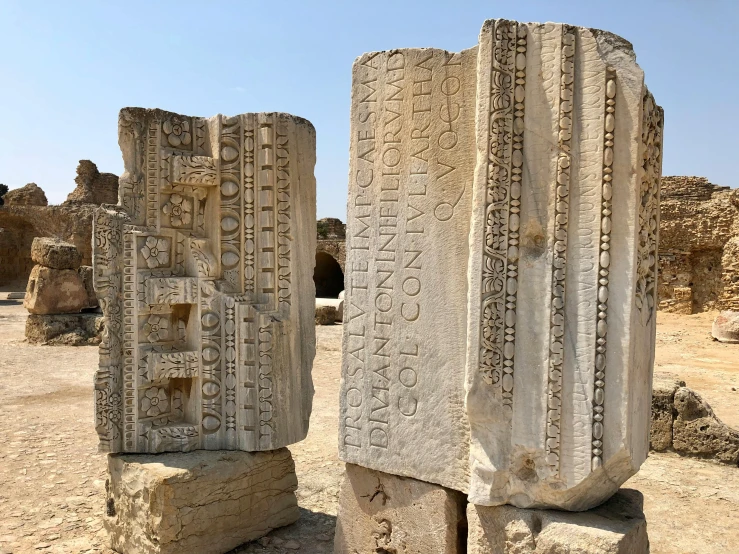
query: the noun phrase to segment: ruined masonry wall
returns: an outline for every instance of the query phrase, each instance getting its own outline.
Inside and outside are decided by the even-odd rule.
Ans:
[[[736,192],[727,187],[712,184],[702,177],[674,176],[662,178],[659,266],[659,309],[667,311],[687,314],[716,309],[725,309],[739,305],[739,268],[735,261],[737,248],[726,250],[731,238],[739,233],[739,221],[736,205],[737,199]]]

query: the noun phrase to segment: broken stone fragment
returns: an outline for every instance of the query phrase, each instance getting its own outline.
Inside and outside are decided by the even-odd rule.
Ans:
[[[119,139],[125,170],[120,179],[120,202],[118,206],[103,205],[95,211],[93,248],[94,286],[106,319],[95,386],[96,424],[101,450],[111,452],[185,452],[197,449],[259,451],[273,450],[306,438],[313,395],[311,371],[315,350],[315,288],[312,278],[316,252],[315,129],[306,119],[283,113],[252,113],[202,118],[155,109],[123,108],[119,116]]]
[[[477,47],[456,53],[430,48],[388,50],[360,55],[353,67],[344,332],[338,455],[344,461],[461,490],[476,504],[585,510],[606,501],[638,469],[648,454],[652,371],[654,359],[663,112],[648,89],[630,43],[608,32],[558,23],[527,23],[498,19],[484,22]]]
[[[720,342],[727,343],[739,343],[739,312],[731,311],[722,311],[715,319],[712,325],[712,336]]]
[[[685,387],[681,387],[674,394],[674,404],[677,414],[673,427],[673,447],[675,451],[684,454],[712,458],[721,462],[735,465],[739,464],[739,431],[728,426],[717,417],[708,403],[697,392]]]
[[[82,278],[75,269],[56,269],[40,265],[35,265],[31,272],[24,301],[24,307],[32,314],[59,314],[78,313],[82,310],[89,307],[89,296]]]
[[[29,183],[23,187],[11,190],[4,195],[3,199],[5,205],[10,206],[16,205],[39,206],[48,206],[48,201],[44,192],[36,183]]]
[[[74,346],[96,345],[100,343],[103,326],[103,316],[98,313],[81,313],[77,314],[30,314],[26,320],[25,333],[27,341],[31,344]]]
[[[36,237],[33,241],[31,249],[31,258],[37,264],[47,267],[57,269],[77,269],[81,266],[82,257],[77,248],[72,244],[52,238],[44,237]]]

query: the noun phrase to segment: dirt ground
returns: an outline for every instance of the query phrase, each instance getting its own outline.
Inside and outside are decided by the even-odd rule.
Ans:
[[[0,554],[33,552],[50,553],[107,553],[101,521],[104,511],[105,456],[97,453],[97,439],[93,427],[92,377],[97,364],[97,347],[42,347],[25,344],[23,331],[26,313],[19,301],[8,301],[0,292],[0,415],[4,423],[0,428]],[[653,553],[739,553],[739,469],[667,453],[651,455],[638,474],[624,486],[639,489],[644,495],[650,540]],[[318,343],[313,375],[316,392],[310,432],[306,440],[291,447],[299,479],[298,497],[302,516],[299,522],[234,551],[240,553],[331,553],[341,466],[336,454],[341,325],[318,327]],[[739,345],[721,345],[710,340],[710,325],[715,313],[686,316],[659,313],[658,322],[657,371],[675,374],[704,395],[725,422],[739,428]]]

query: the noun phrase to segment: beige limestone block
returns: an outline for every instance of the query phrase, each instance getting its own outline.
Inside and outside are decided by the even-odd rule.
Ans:
[[[293,523],[299,516],[296,496],[297,480],[290,452],[284,448],[276,451],[253,453],[233,451],[206,451],[156,455],[109,455],[108,460],[108,477],[106,483],[106,516],[102,519],[112,548],[118,552],[144,554],[222,554],[246,542],[261,537],[273,529]]]
[[[52,238],[42,237],[37,237],[33,239],[31,250],[31,258],[37,264],[48,267],[58,269],[77,269],[81,266],[82,257],[75,245]]]
[[[492,20],[485,23],[480,34],[477,71],[477,153],[470,236],[469,293],[466,403],[471,435],[470,502],[482,505],[513,504],[520,507],[553,507],[581,511],[602,503],[636,472],[648,453],[652,371],[655,347],[657,242],[663,114],[649,93],[629,42],[607,32],[564,25]]]
[[[490,507],[471,504],[467,505],[468,535],[467,554],[561,554],[565,553],[590,554],[645,554],[649,552],[649,542],[647,534],[647,525],[643,511],[643,496],[637,491],[623,488],[604,504],[586,512],[572,513],[505,506]]]
[[[466,278],[471,192],[474,164],[474,115],[476,48],[457,53],[434,49],[404,49],[364,54],[353,65],[345,302],[339,446],[341,460],[390,473],[412,477],[466,491],[468,479],[468,427],[463,401],[466,319]]]
[[[119,116],[119,139],[125,170],[120,180],[120,205],[100,207],[95,213],[93,258],[95,289],[106,320],[95,384],[97,430],[103,452],[154,452],[203,450],[271,450],[302,440],[307,433],[313,393],[311,371],[315,350],[315,306],[313,276],[316,244],[315,131],[309,121],[284,113],[252,113],[229,117],[219,115],[206,119],[156,110],[124,108]]]
[[[83,281],[78,272],[73,269],[55,269],[37,264],[31,271],[24,300],[24,307],[32,314],[56,314],[77,313],[84,309],[89,307],[89,297]]]
[[[459,552],[464,540],[465,499],[463,494],[440,486],[412,479],[392,475],[351,464],[346,464],[346,470],[340,491],[334,550],[335,554],[369,553],[438,554],[455,554]]]

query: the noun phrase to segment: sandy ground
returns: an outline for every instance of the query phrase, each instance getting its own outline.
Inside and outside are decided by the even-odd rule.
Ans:
[[[19,301],[6,301],[0,292],[0,452],[0,554],[33,552],[60,553],[94,552],[108,554],[101,523],[104,507],[105,456],[97,453],[97,440],[93,427],[92,378],[97,362],[97,347],[38,347],[25,344],[23,334],[26,313]],[[739,552],[739,469],[671,454],[653,454],[626,486],[642,491],[653,553],[722,553]],[[290,447],[295,459],[299,482],[298,496],[302,516],[299,522],[234,551],[240,553],[331,553],[338,489],[342,468],[336,453],[341,326],[319,327],[317,351],[313,374],[316,392],[310,432],[306,441]],[[675,374],[710,401],[719,418],[739,428],[739,346],[721,345],[710,340],[710,326],[714,313],[685,316],[658,314],[657,371]]]

